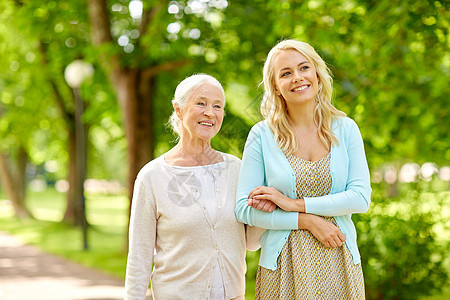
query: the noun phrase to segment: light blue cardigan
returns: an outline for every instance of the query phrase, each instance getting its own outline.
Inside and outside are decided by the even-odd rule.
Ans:
[[[239,177],[237,191],[237,201],[235,209],[237,220],[250,225],[268,229],[261,238],[261,255],[259,265],[268,269],[275,270],[277,266],[277,259],[283,246],[287,240],[291,230],[298,229],[298,212],[286,212],[278,208],[274,211],[269,213],[252,208],[247,205],[248,194],[257,186],[269,186],[275,188],[290,198],[296,198],[296,179],[295,174],[284,154],[280,149],[266,121],[258,122],[251,130],[246,141]],[[369,171],[364,151],[363,141],[359,130],[356,124],[351,118],[342,117],[333,121],[332,129],[340,144],[331,146],[331,171],[332,183],[330,195],[312,198],[305,197],[305,208],[307,213],[323,216],[334,216],[341,230],[346,236],[346,244],[351,253],[355,264],[360,263],[360,257],[356,241],[356,230],[351,218],[351,213],[364,213],[369,209],[371,192]]]

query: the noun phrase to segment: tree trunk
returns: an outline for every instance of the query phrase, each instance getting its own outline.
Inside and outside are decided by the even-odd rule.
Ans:
[[[87,155],[87,148],[88,138],[87,133],[89,129],[89,124],[81,124],[81,117],[84,111],[82,108],[78,116],[73,114],[73,120],[67,121],[68,139],[69,165],[68,175],[67,179],[69,183],[69,188],[67,198],[67,205],[63,221],[76,226],[83,226],[87,224],[86,216],[84,206],[84,181],[86,177]],[[74,91],[75,98],[80,96],[78,95],[79,91]],[[81,131],[81,136],[77,138],[77,131]],[[82,98],[74,100],[81,102]]]
[[[82,220],[83,216],[80,217],[77,211],[77,205],[80,201],[80,191],[78,191],[80,184],[77,183],[77,179],[81,176],[85,179],[85,166],[86,162],[80,162],[76,155],[81,151],[85,151],[82,153],[86,153],[87,138],[85,136],[84,150],[79,150],[80,146],[76,139],[76,122],[77,122],[75,113],[70,109],[66,103],[70,101],[76,104],[76,96],[74,92],[72,99],[64,99],[63,93],[60,92],[60,88],[53,77],[53,73],[48,72],[47,78],[53,92],[56,106],[59,110],[66,126],[68,137],[67,144],[69,160],[67,180],[69,185],[69,189],[67,193],[67,204],[63,219],[63,222],[73,225],[80,225],[78,220]],[[39,45],[40,52],[42,56],[42,64],[45,69],[49,64],[47,45],[40,40]],[[84,173],[80,175],[79,172],[80,168]],[[85,133],[88,129],[86,124]]]
[[[128,174],[128,183],[130,202],[131,207],[131,202],[135,178],[140,169],[153,158],[153,147],[152,104],[153,99],[154,77],[146,76],[141,70],[129,70],[122,73],[121,79],[116,86],[118,98],[123,114],[125,132],[128,143],[128,147],[127,151],[129,163]]]
[[[139,67],[127,68],[121,65],[120,60],[120,54],[114,53],[101,52],[99,58],[103,69],[108,76],[111,83],[114,89],[123,115],[123,119],[126,137],[128,144],[128,183],[130,202],[135,178],[140,168],[146,163],[153,158],[153,146],[152,106],[154,91],[154,76],[159,72],[166,70],[166,65],[157,69],[140,69]],[[100,46],[106,44],[115,44],[111,35],[110,23],[106,0],[88,0],[91,36],[94,46]],[[163,6],[162,2],[154,5],[151,9],[144,11],[141,27],[141,34],[145,34],[146,29]]]
[[[153,137],[152,112],[154,89],[154,76],[146,76],[144,72],[137,70],[126,72],[117,88],[118,99],[123,113],[125,131],[128,144],[127,155],[128,153],[128,195],[130,204],[128,213],[130,218],[134,183],[137,175],[140,169],[148,162],[153,159],[153,152],[154,148]],[[125,253],[128,249],[128,234],[129,226],[127,226],[126,242],[124,246]]]
[[[0,171],[2,182],[7,194],[11,201],[13,205],[16,216],[20,218],[27,218],[32,217],[31,213],[27,208],[25,204],[25,196],[26,180],[25,176],[26,172],[26,164],[28,160],[28,156],[23,146],[19,146],[16,161],[16,168],[12,168],[9,158],[4,154],[0,154]]]
[[[120,64],[120,55],[116,53],[115,54],[100,52],[99,59],[103,69],[108,76],[113,87],[121,109],[126,137],[128,144],[127,154],[128,160],[128,194],[130,201],[130,210],[131,208],[132,196],[135,178],[139,170],[149,161],[153,158],[154,145],[153,140],[152,112],[155,84],[155,77],[158,72],[166,71],[184,64],[172,62],[170,64],[143,69],[139,69],[139,67],[127,68]],[[111,36],[110,24],[107,5],[105,0],[89,0],[89,16],[91,28],[91,36],[94,46],[100,46],[106,44],[113,44],[114,42]],[[143,21],[141,25],[141,34],[145,34],[145,30],[156,16],[162,6],[161,2],[150,10],[146,10],[143,16]],[[128,239],[125,246],[128,249]]]

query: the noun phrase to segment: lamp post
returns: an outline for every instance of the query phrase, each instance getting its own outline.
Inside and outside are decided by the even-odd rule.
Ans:
[[[94,71],[93,66],[90,64],[81,60],[75,60],[66,67],[64,74],[65,79],[67,83],[72,89],[74,94],[75,104],[75,159],[76,163],[75,168],[75,179],[74,196],[76,221],[82,227],[83,239],[83,246],[84,250],[88,250],[87,233],[87,222],[85,210],[84,183],[86,171],[86,142],[84,126],[82,120],[82,116],[84,112],[84,103],[80,94],[80,87],[83,81],[92,75]]]

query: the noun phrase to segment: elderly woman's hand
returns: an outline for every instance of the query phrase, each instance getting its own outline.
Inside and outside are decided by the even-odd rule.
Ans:
[[[286,211],[305,212],[305,205],[303,199],[293,199],[286,196],[273,187],[258,186],[250,192],[249,197],[249,205],[257,209],[268,211],[270,208],[272,212],[276,206]]]
[[[248,202],[248,206],[250,206],[256,209],[261,210],[268,212],[272,212],[277,206],[272,201],[263,199],[259,200],[254,198],[250,198],[249,196]]]

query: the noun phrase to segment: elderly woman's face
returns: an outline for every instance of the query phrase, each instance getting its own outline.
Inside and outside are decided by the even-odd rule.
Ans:
[[[205,141],[209,141],[217,134],[221,127],[224,115],[224,99],[221,90],[217,87],[208,83],[203,83],[194,90],[191,95],[184,108],[177,111],[178,116],[181,120],[183,125],[182,132],[182,138],[195,139],[200,139]]]

